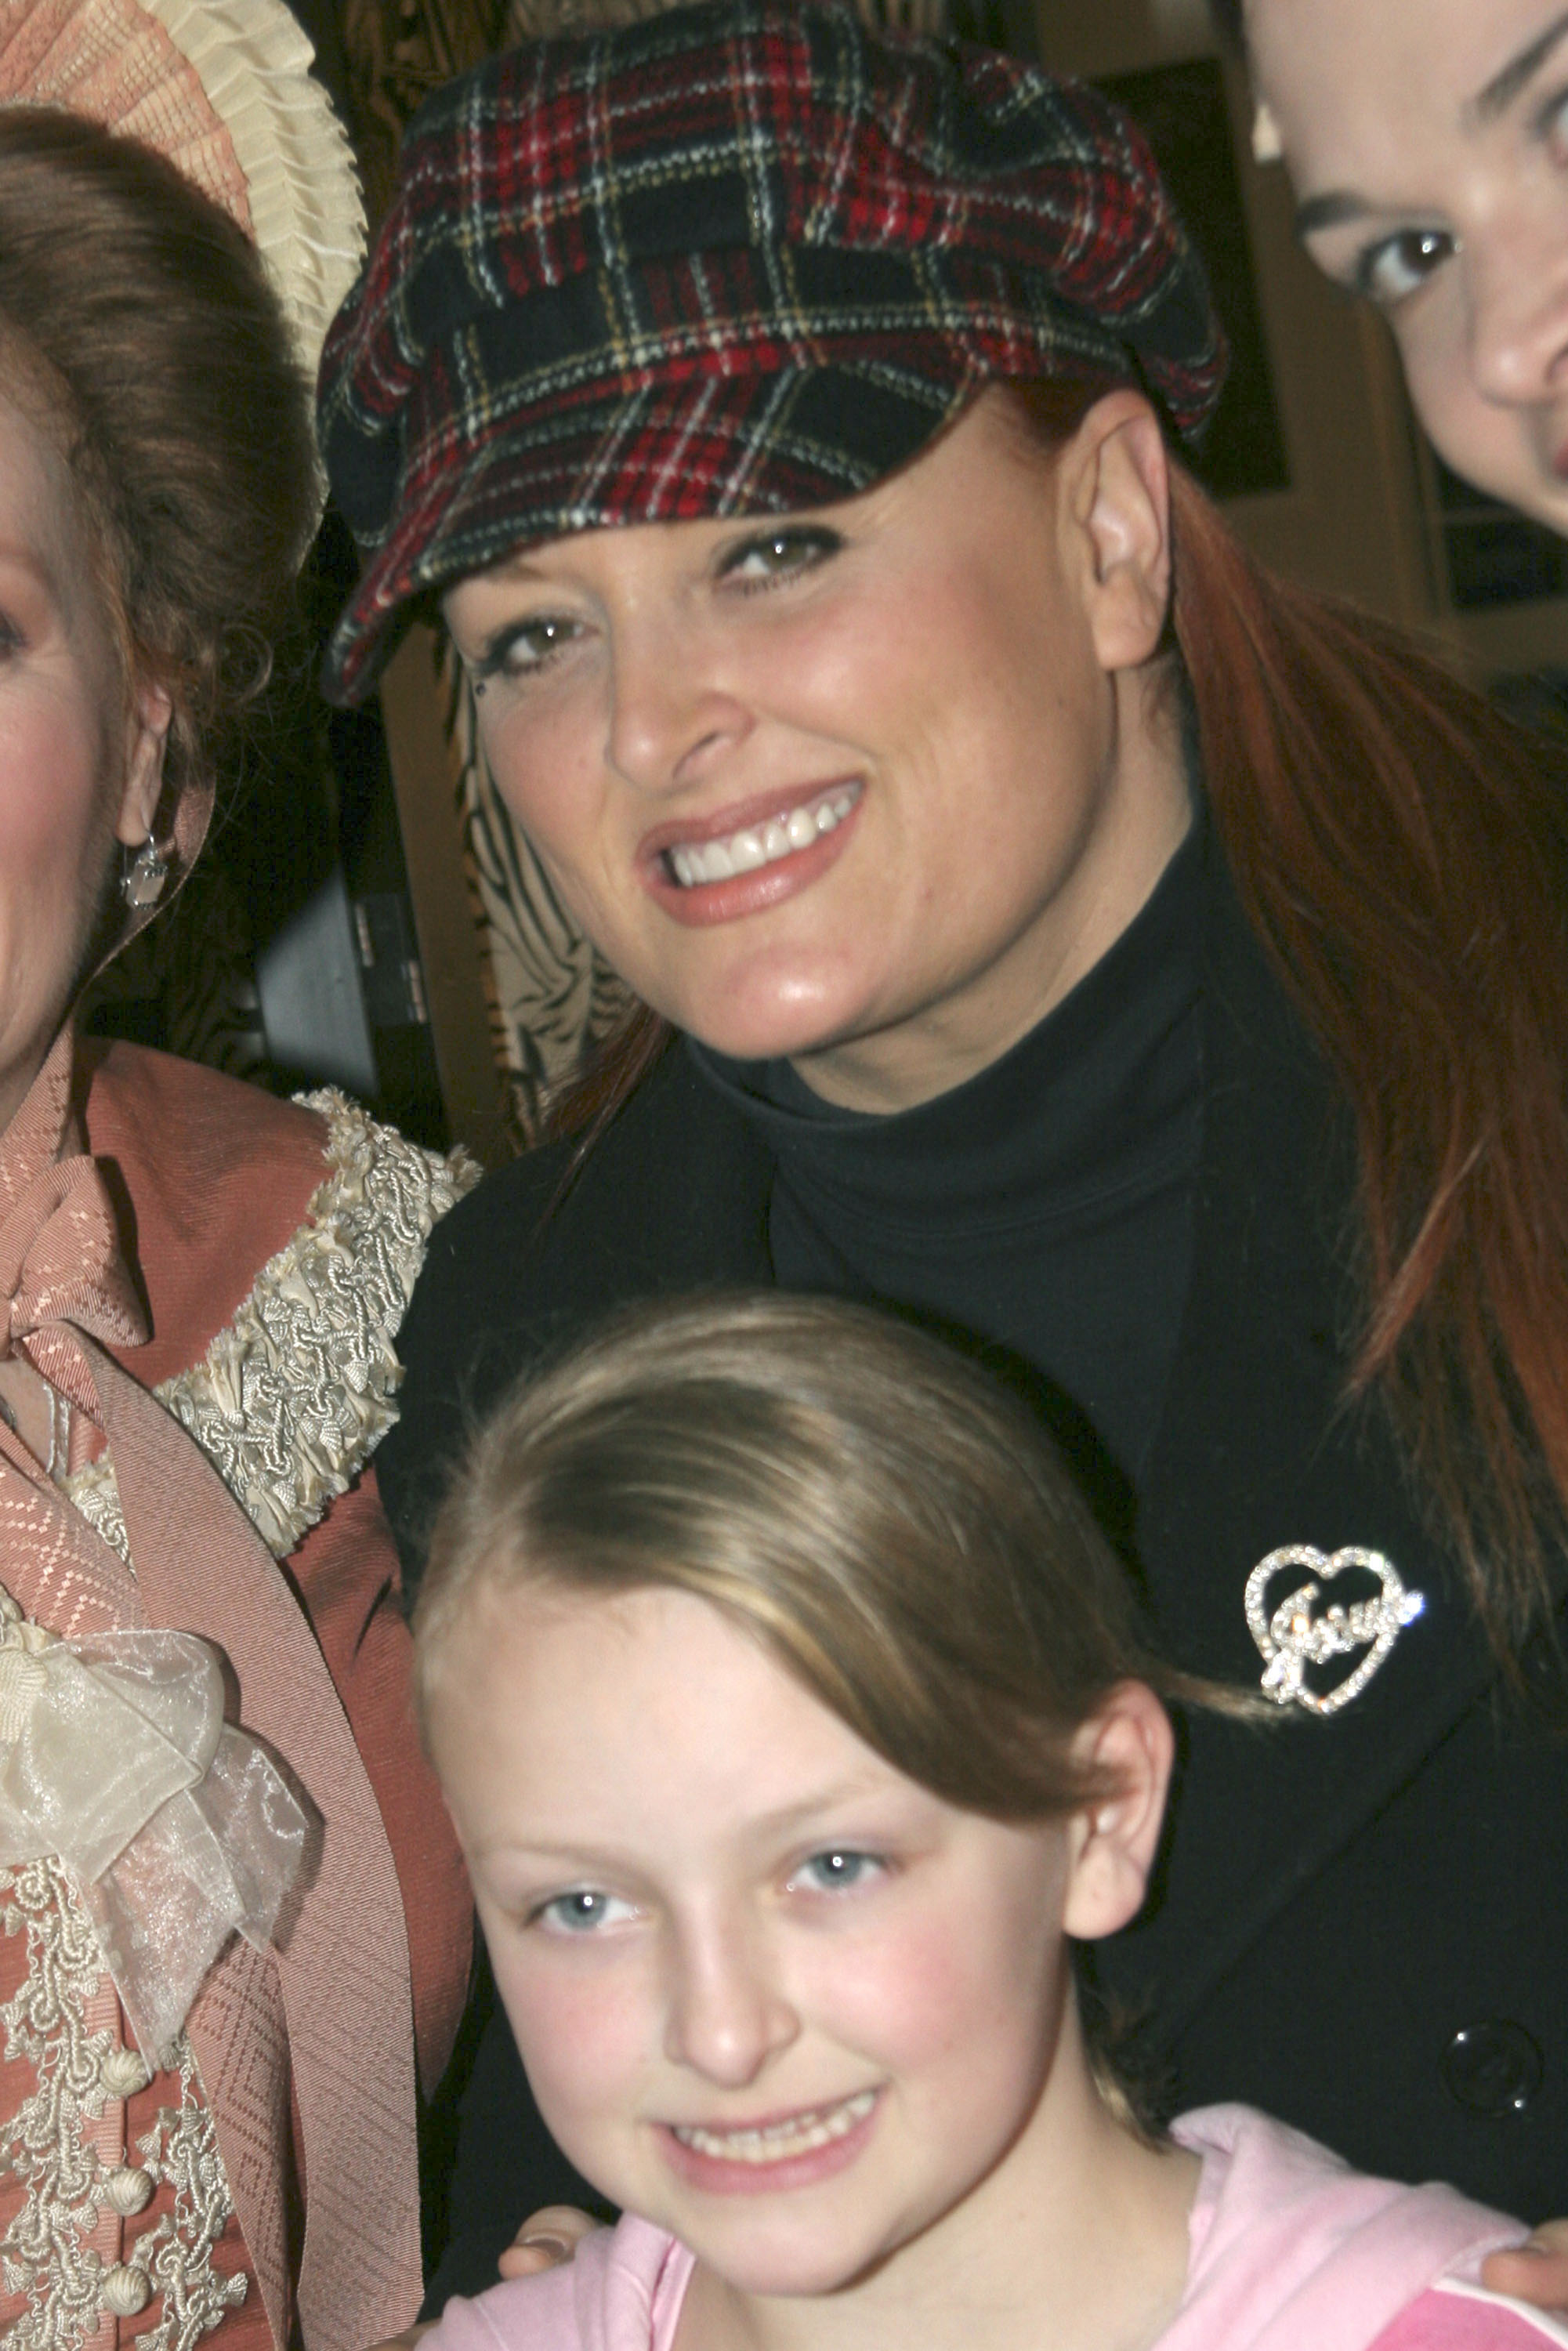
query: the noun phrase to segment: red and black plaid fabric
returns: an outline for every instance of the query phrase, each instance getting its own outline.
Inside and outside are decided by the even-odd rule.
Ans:
[[[1202,274],[1139,132],[1097,93],[983,49],[874,31],[840,0],[719,0],[617,29],[528,45],[461,77],[421,110],[403,146],[399,196],[325,346],[319,407],[322,445],[335,495],[369,559],[328,655],[328,692],[348,702],[369,689],[390,622],[407,601],[544,538],[599,526],[818,507],[858,493],[914,455],[985,380],[1073,375],[1141,381],[1189,434],[1207,420],[1223,379],[1224,343]]]

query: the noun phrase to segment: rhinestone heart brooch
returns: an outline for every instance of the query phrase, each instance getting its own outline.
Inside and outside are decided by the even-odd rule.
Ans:
[[[1281,1707],[1294,1703],[1314,1715],[1327,1716],[1350,1704],[1377,1671],[1405,1628],[1424,1612],[1424,1594],[1406,1588],[1391,1561],[1378,1551],[1350,1545],[1327,1554],[1309,1544],[1293,1544],[1272,1551],[1250,1572],[1245,1590],[1246,1621],[1264,1661],[1261,1687]],[[1356,1599],[1335,1601],[1316,1612],[1325,1586],[1352,1569],[1375,1580],[1377,1590]],[[1308,1685],[1307,1669],[1364,1652],[1344,1677],[1325,1689]],[[1270,1609],[1270,1593],[1286,1571],[1306,1570],[1306,1580],[1296,1582]]]

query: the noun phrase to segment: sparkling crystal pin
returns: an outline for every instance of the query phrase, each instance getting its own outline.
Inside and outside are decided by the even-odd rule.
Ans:
[[[1425,1611],[1425,1595],[1406,1587],[1396,1569],[1385,1554],[1361,1546],[1347,1546],[1327,1555],[1312,1545],[1295,1544],[1272,1551],[1250,1572],[1244,1593],[1248,1625],[1264,1660],[1261,1688],[1279,1706],[1294,1705],[1324,1717],[1348,1706],[1377,1672],[1404,1629]],[[1325,1585],[1353,1568],[1376,1578],[1377,1593],[1350,1602],[1334,1602],[1314,1614]],[[1306,1669],[1359,1651],[1364,1652],[1345,1677],[1327,1690],[1316,1690],[1306,1682]],[[1291,1569],[1306,1569],[1308,1580],[1294,1586],[1270,1610],[1268,1596],[1278,1577]]]

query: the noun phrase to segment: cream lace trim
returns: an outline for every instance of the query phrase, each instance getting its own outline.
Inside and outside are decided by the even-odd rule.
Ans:
[[[183,2033],[174,2046],[181,2103],[159,2110],[157,2124],[139,2141],[140,2166],[125,2161],[122,2146],[106,2165],[83,2126],[102,2117],[107,2102],[132,2095],[149,2079],[145,2065],[109,2028],[89,2031],[88,2008],[102,1980],[99,1947],[65,1869],[51,1856],[0,1871],[4,1931],[28,1936],[28,1970],[17,1993],[0,2011],[7,2059],[31,2064],[37,2086],[0,2127],[0,2160],[23,2190],[23,2203],[0,2244],[0,2277],[8,2294],[26,2296],[26,2309],[0,2339],[6,2351],[79,2351],[110,2314],[131,2317],[162,2293],[163,2312],[141,2340],[145,2351],[187,2351],[247,2293],[246,2275],[224,2278],[211,2260],[233,2206],[212,2116],[201,2100],[194,2057]],[[172,2189],[172,2209],[133,2243],[131,2262],[109,2266],[89,2241],[104,2206],[123,2218],[143,2208],[163,2181]],[[30,1653],[39,1633],[0,1586],[0,1662]]]
[[[447,1159],[413,1145],[332,1090],[300,1098],[327,1120],[329,1175],[314,1195],[300,1230],[262,1270],[248,1298],[201,1362],[162,1384],[155,1392],[194,1437],[277,1558],[286,1558],[355,1475],[396,1416],[393,1399],[401,1374],[393,1344],[434,1224],[478,1179],[479,1168],[460,1151]],[[65,1490],[92,1526],[123,1553],[124,1538],[112,1468],[106,1457],[67,1480]]]
[[[101,1964],[95,1938],[56,1860],[45,1857],[0,1874],[5,1906],[0,1920],[7,1936],[26,1931],[28,1941],[28,1975],[15,1997],[0,2010],[8,2059],[24,2059],[37,2070],[37,2087],[5,2125],[0,2142],[5,2164],[23,2190],[24,2203],[0,2243],[0,2273],[7,2294],[26,2294],[26,2309],[2,2338],[7,2351],[75,2351],[100,2325],[101,2261],[87,2241],[99,2216],[92,2195],[101,2167],[82,2125],[101,2116],[107,2095],[101,2070],[115,2048],[112,2033],[87,2032],[86,2005],[99,1984]]]
[[[0,2126],[0,2162],[22,2186],[24,2204],[0,2244],[0,2280],[27,2308],[0,2339],[0,2351],[80,2351],[109,2313],[128,2318],[162,2294],[162,2315],[138,2338],[139,2351],[187,2351],[246,2295],[246,2277],[222,2278],[211,2259],[232,2211],[232,2196],[193,2053],[183,2034],[175,2046],[181,2098],[137,2144],[141,2162],[105,2168],[82,2126],[146,2081],[141,2060],[107,2030],[89,2033],[86,2015],[102,1972],[96,1939],[60,1865],[47,1858],[0,1873],[3,1931],[28,1935],[28,1977],[0,2013],[7,2054],[34,2067],[37,2087]],[[286,1556],[357,1472],[392,1420],[399,1370],[392,1346],[434,1224],[478,1178],[479,1169],[459,1153],[449,1161],[409,1144],[335,1092],[305,1098],[327,1120],[329,1175],[313,1196],[302,1228],[262,1270],[244,1305],[201,1361],[155,1391],[205,1451],[277,1556]],[[104,2200],[121,2213],[137,2211],[162,2182],[173,2189],[173,2209],[131,2245],[131,2262],[106,2272],[89,2238]],[[65,1481],[66,1494],[129,1565],[129,1547],[112,1466],[107,1457]],[[0,1587],[0,1650],[25,1646],[28,1627],[15,1602]]]

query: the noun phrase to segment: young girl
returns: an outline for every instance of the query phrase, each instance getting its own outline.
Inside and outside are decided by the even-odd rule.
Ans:
[[[469,1865],[497,1980],[543,2115],[570,2158],[627,2216],[561,2269],[449,2304],[428,2351],[722,2351],[746,2344],[798,2351],[1392,2351],[1568,2341],[1552,2321],[1480,2292],[1480,2258],[1526,2231],[1440,2187],[1412,2189],[1353,2175],[1314,2144],[1241,2106],[1187,2114],[1164,2137],[1141,2129],[1083,2034],[1068,1943],[1114,1932],[1139,1910],[1156,1851],[1174,1737],[1157,1690],[1195,1696],[1144,1649],[1124,1579],[1030,1416],[969,1364],[908,1329],[858,1308],[774,1294],[635,1311],[515,1395],[482,1435],[438,1524],[415,1626],[425,1729]]]

